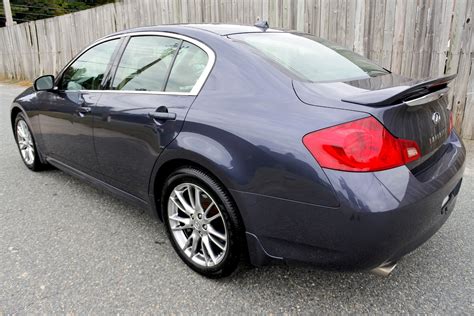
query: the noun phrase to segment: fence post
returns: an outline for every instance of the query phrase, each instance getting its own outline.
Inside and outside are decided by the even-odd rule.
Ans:
[[[3,0],[4,11],[6,20],[6,26],[11,26],[15,24],[16,24],[13,20],[12,15],[10,3],[10,0]]]

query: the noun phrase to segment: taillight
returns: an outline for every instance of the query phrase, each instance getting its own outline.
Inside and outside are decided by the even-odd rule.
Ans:
[[[453,116],[452,111],[449,111],[449,126],[448,135],[450,135],[453,128]]]
[[[308,134],[303,137],[303,143],[322,167],[327,168],[348,171],[375,171],[388,169],[404,165],[421,157],[420,150],[415,141],[396,138],[378,121],[372,117],[365,118],[320,130]]]

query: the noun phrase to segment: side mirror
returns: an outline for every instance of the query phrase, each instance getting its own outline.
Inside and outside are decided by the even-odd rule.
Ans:
[[[34,81],[34,89],[37,91],[45,91],[52,90],[54,87],[54,76],[52,75],[45,75],[38,78]]]

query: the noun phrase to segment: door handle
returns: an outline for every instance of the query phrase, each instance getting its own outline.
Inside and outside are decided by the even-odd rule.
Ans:
[[[161,112],[149,112],[148,114],[151,118],[159,120],[175,120],[177,115],[175,114],[177,113]]]
[[[78,107],[76,111],[80,117],[85,117],[86,114],[91,112],[92,110],[92,108],[91,107],[81,106],[79,107]]]
[[[82,106],[78,108],[77,111],[77,112],[82,113],[90,113],[92,109],[90,108],[92,107],[86,107]]]

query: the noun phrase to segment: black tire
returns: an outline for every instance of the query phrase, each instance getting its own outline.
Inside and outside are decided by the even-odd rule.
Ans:
[[[23,162],[26,166],[28,168],[33,171],[37,171],[44,170],[48,165],[42,163],[39,157],[39,153],[37,147],[34,136],[28,123],[23,113],[18,113],[15,119],[14,130],[14,134],[18,149]],[[27,162],[23,156],[20,147],[18,133],[17,128],[21,121],[25,123],[28,130],[30,134],[34,150],[34,158],[32,162]]]
[[[211,278],[219,278],[227,276],[235,271],[244,253],[245,246],[243,225],[235,205],[224,187],[216,181],[207,173],[193,167],[183,167],[175,171],[169,176],[165,182],[161,196],[161,208],[167,233],[173,247],[180,257],[190,268],[204,276]],[[173,235],[171,230],[168,209],[168,204],[170,196],[174,189],[180,185],[191,183],[205,190],[205,191],[217,205],[222,215],[221,217],[225,225],[227,236],[227,250],[223,252],[221,261],[213,267],[205,267],[194,262],[191,259],[181,248]]]

